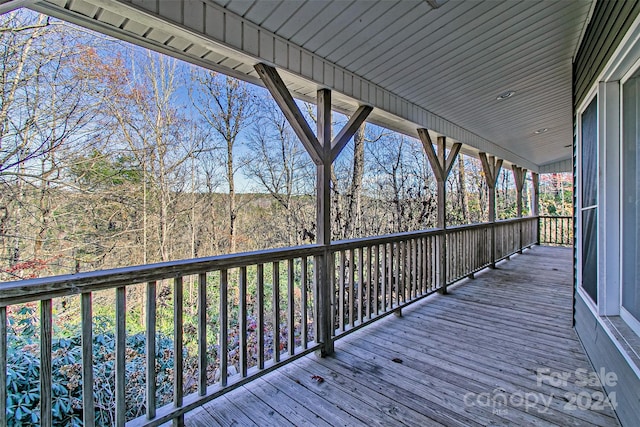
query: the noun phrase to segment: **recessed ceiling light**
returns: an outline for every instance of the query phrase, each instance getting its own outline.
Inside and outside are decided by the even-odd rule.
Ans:
[[[511,97],[517,92],[513,90],[509,90],[500,94],[495,98],[498,100],[503,100]]]
[[[545,133],[550,129],[546,128],[541,128],[543,129],[539,129],[534,132],[534,134],[538,135],[539,134]]]

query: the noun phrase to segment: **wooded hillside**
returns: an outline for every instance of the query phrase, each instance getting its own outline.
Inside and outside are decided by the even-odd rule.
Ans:
[[[2,16],[0,31],[2,58],[0,77],[0,280],[7,280],[307,243],[315,241],[315,168],[283,116],[264,89],[120,42],[105,38],[31,12],[21,11]],[[332,228],[335,240],[433,227],[435,223],[435,180],[419,141],[369,124],[361,128],[333,168]],[[486,221],[487,190],[479,160],[461,155],[447,183],[447,212],[449,225]],[[512,172],[504,169],[498,183],[498,218],[512,217],[516,208]],[[300,104],[313,123],[315,106]],[[334,113],[336,127],[348,118]]]

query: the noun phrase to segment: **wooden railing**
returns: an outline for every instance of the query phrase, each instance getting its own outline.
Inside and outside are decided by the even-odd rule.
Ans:
[[[334,336],[337,337],[383,315],[396,311],[411,302],[438,289],[438,278],[440,273],[437,262],[438,254],[438,241],[445,235],[442,230],[432,230],[404,233],[378,237],[335,242],[331,246],[331,255],[334,268],[332,280],[333,289],[332,316]]]
[[[539,232],[540,234],[540,244],[552,245],[571,246],[574,244],[573,239],[573,217],[569,216],[540,216]]]
[[[445,230],[437,229],[336,242],[330,246],[333,267],[332,288],[332,324],[333,337],[337,338],[383,316],[400,311],[403,307],[444,288],[536,243],[537,217],[528,217],[498,222],[494,225],[487,223],[452,227]],[[496,228],[496,234],[505,241],[495,246],[501,250],[492,257],[490,243],[492,226]],[[444,265],[440,263],[440,240],[446,240]]]
[[[0,283],[0,384],[7,383],[7,307],[40,300],[40,425],[52,425],[52,308],[55,298],[80,294],[81,305],[83,418],[85,427],[94,425],[95,414],[93,364],[93,295],[99,291],[113,292],[116,306],[115,337],[115,425],[156,426],[171,420],[181,426],[185,413],[259,376],[325,345],[316,336],[320,312],[328,319],[331,341],[437,291],[494,263],[536,243],[537,217],[488,223],[336,242],[328,246],[315,245],[180,261],[5,283]],[[127,421],[127,380],[127,303],[133,289],[144,289],[144,311],[146,356],[144,415]],[[161,404],[157,397],[157,338],[158,306],[168,302],[172,306],[173,328],[172,402]],[[187,283],[197,291],[196,366],[185,367],[185,287]],[[330,304],[324,308],[318,298],[319,286],[330,286]],[[319,283],[317,265],[329,264],[329,283]],[[6,389],[0,386],[0,413],[6,413]],[[490,242],[492,231],[497,235],[496,253],[492,255]],[[190,385],[185,384],[185,372],[194,372]],[[0,427],[8,424],[5,417],[0,419]]]
[[[115,425],[125,425],[128,404],[127,399],[127,300],[131,289],[142,286],[145,292],[146,358],[146,396],[144,400],[145,415],[131,421],[128,425],[158,425],[176,418],[180,424],[184,413],[287,362],[317,349],[312,318],[314,303],[313,272],[317,257],[323,253],[322,246],[308,246],[173,262],[5,283],[0,285],[0,384],[6,384],[7,360],[7,306],[40,300],[40,415],[43,426],[50,425],[52,393],[52,298],[81,294],[83,419],[85,426],[94,425],[93,331],[92,296],[96,291],[109,290],[115,292],[116,319],[115,326]],[[158,358],[156,347],[158,306],[170,300],[173,307],[173,403],[158,407],[156,365]],[[184,284],[193,281],[197,289],[197,366],[190,370],[184,367]],[[197,371],[196,391],[185,396],[185,375],[186,371]],[[0,413],[6,414],[6,394],[0,401]],[[231,336],[239,337],[234,349],[230,347]],[[249,353],[248,339],[255,343],[253,354]],[[247,332],[249,321],[256,323],[251,332]],[[217,338],[210,340],[212,328]],[[212,356],[211,346],[218,350]],[[2,417],[0,424],[6,424],[6,418]]]

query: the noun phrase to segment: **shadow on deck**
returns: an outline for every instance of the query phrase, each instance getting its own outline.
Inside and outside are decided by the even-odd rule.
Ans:
[[[403,317],[389,316],[337,341],[335,356],[323,359],[308,356],[239,388],[188,414],[185,422],[189,426],[238,425],[312,425],[316,426],[433,425],[459,426],[506,425],[617,426],[618,422],[595,379],[591,366],[572,327],[572,249],[538,246],[499,264],[497,270],[485,270],[473,280],[465,280],[451,287],[448,296],[434,295],[404,310]]]

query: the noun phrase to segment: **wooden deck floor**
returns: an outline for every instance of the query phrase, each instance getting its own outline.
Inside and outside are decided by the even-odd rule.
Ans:
[[[335,356],[323,359],[308,356],[234,391],[187,415],[186,423],[191,426],[238,425],[389,426],[400,425],[423,426],[439,425],[454,426],[503,425],[617,426],[618,422],[609,406],[602,404],[602,389],[596,385],[583,385],[586,371],[593,372],[572,327],[572,284],[571,249],[536,247],[498,265],[498,270],[488,270],[451,288],[448,296],[435,295],[405,310],[402,317],[390,316],[337,341]],[[312,378],[315,374],[325,379],[320,384]]]

